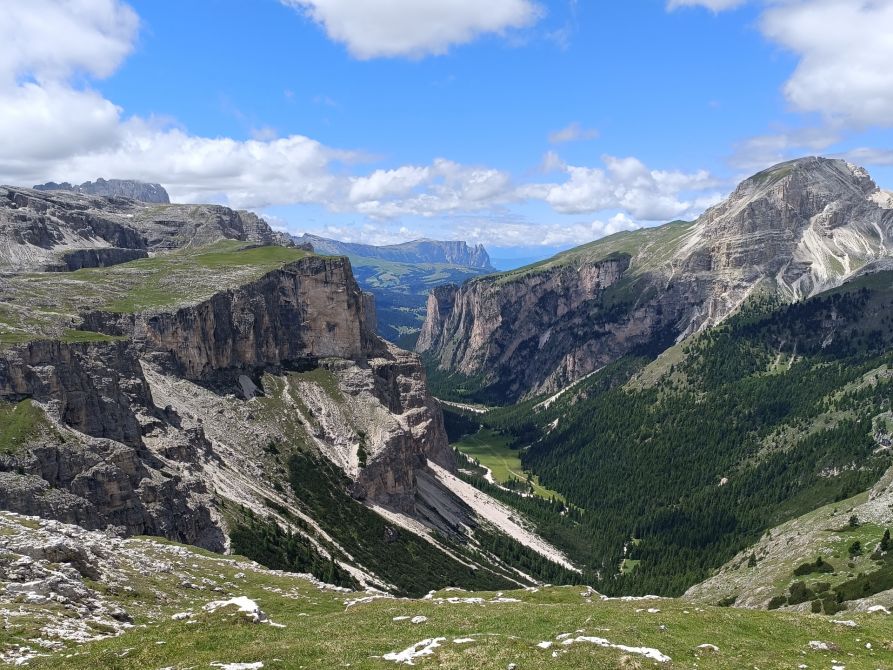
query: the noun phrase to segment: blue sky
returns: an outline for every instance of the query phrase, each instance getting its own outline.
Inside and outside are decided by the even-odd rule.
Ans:
[[[0,32],[0,123],[0,178],[10,183],[128,177],[159,181],[179,200],[209,200],[260,211],[279,227],[374,243],[428,236],[483,241],[498,256],[536,257],[619,230],[695,216],[727,193],[740,178],[782,159],[809,154],[841,155],[866,166],[881,185],[893,189],[893,50],[882,29],[893,17],[893,0],[640,0],[628,4],[577,0],[428,0],[422,9],[411,0],[284,0],[159,2],[147,0],[12,0],[12,15]]]

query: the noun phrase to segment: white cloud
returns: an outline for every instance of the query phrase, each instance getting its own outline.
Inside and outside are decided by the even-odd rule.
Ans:
[[[834,123],[855,127],[876,126],[893,127],[893,34],[888,27],[893,25],[893,0],[763,0],[764,8],[758,25],[766,38],[795,54],[799,60],[794,71],[783,87],[785,97],[797,111],[818,112]],[[702,6],[716,12],[743,5],[747,0],[669,0],[667,6],[670,10],[685,6]]]
[[[445,54],[451,46],[470,42],[481,35],[490,33],[503,34],[508,30],[528,27],[540,18],[542,11],[539,6],[530,0],[406,0],[280,0],[285,4],[300,10],[323,26],[330,39],[345,44],[354,57],[363,59],[404,56],[415,57]]]
[[[797,54],[801,61],[784,87],[785,96],[798,110],[819,113],[858,126],[868,125],[893,126],[893,31],[893,0],[796,0],[770,6],[761,18],[761,29],[767,37]]]
[[[600,135],[597,130],[583,127],[579,122],[572,122],[567,126],[557,131],[550,133],[549,138],[549,143],[556,144],[596,139]]]
[[[406,166],[393,170],[378,170],[367,177],[353,178],[350,193],[351,206],[357,211],[373,217],[390,218],[408,215],[428,217],[440,214],[487,209],[514,199],[510,174],[490,168],[462,165],[440,157],[427,167]],[[336,204],[335,209],[344,208]]]
[[[360,202],[377,201],[390,196],[406,196],[414,189],[430,179],[430,168],[411,166],[404,166],[399,168],[390,170],[377,170],[368,176],[353,179],[350,189],[349,198],[351,202]]]
[[[562,183],[534,184],[521,188],[521,194],[533,199],[542,199],[559,212],[574,214],[620,209],[631,214],[635,219],[650,221],[666,220],[699,213],[698,209],[703,201],[697,198],[683,198],[683,193],[704,191],[717,188],[721,184],[706,171],[691,173],[648,169],[639,159],[602,156],[606,169],[565,165],[564,170],[569,178]],[[553,157],[552,166],[557,165]]]
[[[539,223],[524,221],[505,221],[493,226],[491,221],[464,222],[460,227],[451,229],[452,236],[469,242],[499,247],[525,247],[544,246],[548,247],[583,244],[621,231],[638,229],[642,226],[622,213],[618,213],[605,220]]]
[[[28,0],[3,3],[3,18],[0,22],[0,81],[10,82],[18,77],[31,76],[41,82],[61,80],[76,72],[83,72],[100,77],[108,76],[115,71],[123,60],[131,52],[139,26],[139,19],[132,9],[118,0]]]
[[[801,128],[803,129],[783,130],[775,133],[752,137],[737,144],[730,159],[731,165],[744,170],[758,171],[775,164],[808,153],[821,152],[840,140],[840,136],[835,130],[827,128]]]
[[[45,181],[82,181],[103,176],[162,182],[177,202],[215,202],[255,209],[276,205],[313,204],[338,214],[359,215],[355,235],[380,242],[433,233],[427,219],[437,219],[436,236],[465,237],[499,245],[564,244],[583,242],[638,225],[634,220],[664,220],[703,208],[715,196],[706,192],[715,182],[706,172],[686,173],[650,169],[636,159],[604,157],[604,168],[569,166],[551,151],[545,166],[566,178],[560,182],[517,186],[508,172],[439,158],[426,165],[406,165],[353,176],[357,165],[375,160],[358,152],[330,147],[300,134],[277,138],[275,129],[257,126],[249,140],[195,136],[173,122],[130,115],[82,82],[111,74],[132,49],[140,21],[127,6],[114,0],[33,0],[46,14],[46,24],[78,36],[78,44],[50,48],[58,40],[25,11],[15,29],[16,53],[9,52],[10,22],[0,23],[0,51],[7,59],[0,61],[0,182],[29,185]],[[611,218],[580,222],[536,224],[517,220],[505,206],[529,200],[544,200],[558,213],[610,212]],[[559,139],[585,136],[590,132],[572,124]],[[425,222],[414,229],[405,227],[405,220]],[[470,216],[481,218],[467,226]],[[470,7],[461,0],[454,7]]]
[[[712,11],[717,12],[735,8],[744,4],[748,0],[668,0],[667,7],[670,10],[691,6],[697,6],[704,7]]]

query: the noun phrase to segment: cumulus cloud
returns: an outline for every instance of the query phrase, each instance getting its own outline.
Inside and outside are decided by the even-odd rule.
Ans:
[[[455,233],[469,242],[499,247],[522,247],[543,246],[550,247],[583,244],[602,237],[624,231],[635,230],[643,226],[622,213],[618,213],[608,218],[590,221],[537,223],[529,222],[505,222],[496,227],[486,222],[466,224]]]
[[[604,168],[563,165],[567,178],[563,183],[533,184],[520,189],[525,196],[544,200],[558,212],[576,214],[621,209],[639,220],[652,221],[666,220],[698,213],[705,201],[715,199],[715,194],[687,198],[682,195],[714,189],[722,185],[706,171],[690,173],[650,169],[638,159],[633,157],[622,158],[603,156]],[[557,165],[553,156],[552,165]]]
[[[557,247],[583,244],[602,237],[624,231],[635,230],[643,226],[621,212],[606,218],[587,221],[557,222],[536,222],[518,219],[509,214],[502,216],[479,218],[468,216],[458,217],[445,221],[438,230],[439,237],[446,239],[462,239],[471,244],[482,244],[492,247]],[[328,224],[310,228],[307,232],[344,241],[378,245],[398,243],[431,235],[429,229],[413,223],[403,224],[381,221],[373,224],[347,225]]]
[[[763,0],[764,7],[759,20],[759,28],[766,38],[795,54],[799,59],[796,68],[783,87],[785,97],[797,111],[821,113],[834,124],[856,127],[876,126],[893,127],[893,40],[888,26],[893,25],[893,0]],[[670,10],[685,6],[701,6],[716,12],[743,5],[747,0],[669,0],[667,6]]]
[[[893,126],[893,44],[889,27],[893,25],[893,0],[799,0],[770,6],[761,18],[761,29],[767,37],[800,56],[799,64],[784,87],[785,96],[799,110],[819,113],[859,126],[872,125]]]
[[[558,144],[579,141],[591,140],[598,138],[599,133],[596,129],[586,128],[582,126],[579,122],[572,122],[571,124],[557,131],[550,133],[549,138],[549,142],[553,144]]]
[[[405,56],[417,57],[445,54],[451,46],[467,43],[484,34],[502,34],[509,30],[523,28],[534,24],[542,14],[541,8],[530,0],[427,0],[280,0],[286,5],[296,8],[321,25],[332,40],[345,44],[353,56],[362,59]]]
[[[0,182],[28,185],[44,181],[82,181],[103,176],[162,182],[177,202],[219,202],[242,208],[258,209],[278,205],[311,204],[338,214],[361,215],[353,228],[359,236],[393,241],[430,232],[430,223],[407,229],[404,221],[424,222],[436,217],[439,236],[464,237],[500,245],[577,243],[639,225],[634,221],[670,219],[706,206],[713,181],[708,174],[651,170],[635,158],[604,157],[604,167],[569,166],[551,151],[546,166],[564,179],[553,183],[516,185],[510,173],[485,166],[461,164],[441,157],[423,165],[407,165],[355,174],[374,160],[360,152],[332,147],[300,134],[278,137],[275,128],[257,126],[248,140],[197,136],[170,120],[131,116],[84,83],[111,74],[132,49],[139,32],[139,18],[120,0],[34,0],[23,13],[19,2],[11,8],[13,19],[0,24]],[[531,200],[544,201],[560,214],[609,213],[608,217],[580,222],[536,224],[517,220],[507,206]],[[592,132],[573,124],[559,133],[559,141],[584,137]],[[478,10],[481,15],[510,5],[497,3]],[[58,33],[77,37],[71,44],[58,41]],[[41,22],[33,20],[35,6],[44,12]],[[461,0],[450,5],[457,9],[472,6]]]
[[[350,190],[350,206],[357,211],[373,217],[388,218],[410,215],[427,217],[463,211],[473,211],[495,207],[514,198],[510,175],[502,171],[484,167],[466,166],[440,157],[427,167],[406,166],[392,170],[377,170],[367,177],[353,178]],[[344,205],[335,205],[335,209],[341,209]]]
[[[130,7],[116,0],[29,0],[25,2],[6,2],[3,7],[3,19],[0,23],[0,81],[9,82],[23,76],[30,76],[42,82],[49,80],[59,81],[76,72],[82,72],[101,77],[111,75],[131,51],[139,28],[139,18]]]
[[[712,11],[717,12],[735,8],[744,4],[748,0],[668,0],[667,5],[667,9],[672,10],[683,7],[694,6],[704,7]]]

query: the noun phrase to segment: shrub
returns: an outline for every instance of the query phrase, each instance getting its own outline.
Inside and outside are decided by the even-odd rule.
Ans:
[[[787,604],[787,598],[784,596],[774,596],[769,602],[767,608],[771,610],[777,609]]]
[[[798,566],[793,572],[794,576],[801,576],[816,573],[830,573],[834,572],[834,567],[820,556],[812,563],[804,563]]]

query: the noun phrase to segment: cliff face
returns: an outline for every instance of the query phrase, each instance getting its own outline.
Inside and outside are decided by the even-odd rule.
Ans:
[[[472,280],[459,287],[444,287],[432,293],[417,350],[433,358],[441,369],[475,377],[495,400],[510,400],[534,393],[554,391],[624,355],[644,347],[654,350],[724,319],[757,289],[773,292],[788,300],[799,299],[842,283],[865,264],[892,254],[893,214],[886,197],[863,170],[840,160],[809,158],[778,165],[743,182],[726,201],[709,210],[694,223],[677,222],[658,228],[615,235],[514,272]]]
[[[218,550],[225,546],[225,536],[217,521],[210,495],[196,470],[201,458],[207,456],[209,446],[200,431],[178,431],[176,413],[156,408],[135,349],[125,342],[86,344],[37,342],[6,350],[0,360],[0,400],[35,402],[47,416],[48,428],[36,434],[26,447],[0,455],[0,477],[3,483],[0,505],[5,509],[77,523],[89,528],[116,527],[128,534],[157,534]]]
[[[210,299],[174,310],[157,313],[121,314],[95,312],[85,316],[83,327],[88,330],[132,338],[136,346],[156,360],[162,354],[178,376],[195,380],[211,378],[219,371],[277,366],[294,361],[332,357],[361,359],[384,351],[384,344],[374,335],[374,307],[353,279],[349,264],[343,259],[312,256],[299,260],[244,286],[214,294]]]

